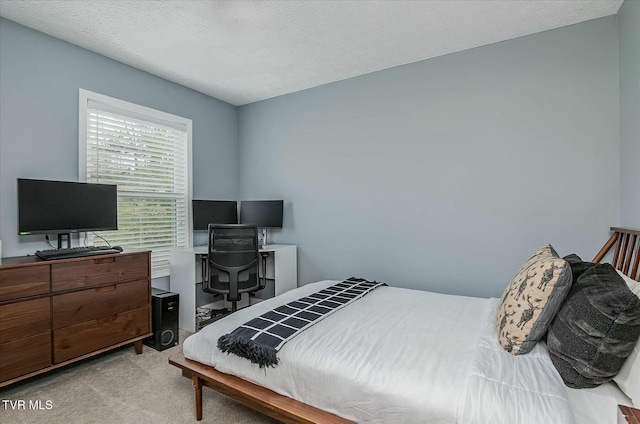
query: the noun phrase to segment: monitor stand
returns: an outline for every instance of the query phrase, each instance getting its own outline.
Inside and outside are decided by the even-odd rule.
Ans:
[[[57,235],[58,242],[57,245],[58,250],[63,248],[63,241],[66,236],[67,246],[67,248],[71,248],[71,234],[69,233],[61,233]]]
[[[266,227],[261,229],[262,233],[262,249],[266,249],[268,245],[267,236],[267,231]]]

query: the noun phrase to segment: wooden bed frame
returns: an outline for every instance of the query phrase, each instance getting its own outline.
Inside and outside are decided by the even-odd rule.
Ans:
[[[640,230],[627,228],[611,227],[612,235],[595,257],[592,262],[598,263],[604,258],[615,244],[616,247],[611,264],[617,269],[636,281],[640,281],[640,275],[639,271],[640,265]]]
[[[305,404],[234,376],[220,372],[214,368],[185,358],[182,352],[169,357],[169,363],[182,369],[182,375],[191,379],[195,390],[196,410],[196,417],[198,421],[202,420],[202,387],[206,386],[239,402],[248,407],[285,423],[301,423],[310,424],[315,423],[344,424],[353,422]]]
[[[196,417],[198,421],[202,420],[202,387],[206,386],[235,400],[248,407],[285,423],[315,423],[340,424],[353,422],[327,412],[274,392],[270,390],[234,376],[220,372],[214,368],[188,359],[181,352],[169,357],[169,363],[181,369],[182,375],[192,380],[195,391],[196,411]],[[611,227],[612,235],[595,257],[592,262],[600,262],[610,251],[615,244],[616,247],[613,258],[611,262],[613,266],[634,280],[640,281],[640,230],[627,228]]]

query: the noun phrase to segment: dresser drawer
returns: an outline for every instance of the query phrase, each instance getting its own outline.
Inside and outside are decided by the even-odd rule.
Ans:
[[[5,343],[0,344],[0,359],[0,382],[5,381],[47,367],[51,365],[51,338],[50,331],[42,334]]]
[[[22,267],[0,269],[0,301],[9,300],[36,295],[49,293],[50,289],[49,280],[49,265],[40,265],[36,266]]]
[[[100,318],[95,320],[56,330],[53,337],[54,345],[53,357],[55,363],[59,363],[136,337],[145,335],[150,333],[150,307],[145,307],[104,318]]]
[[[114,283],[149,277],[149,268],[148,253],[121,254],[96,257],[51,265],[52,292],[90,287],[107,283]]]
[[[97,288],[90,289],[52,296],[53,314],[53,328],[57,329],[80,323],[114,315],[123,312],[148,306],[150,301],[150,284],[148,279],[144,279]]]
[[[44,298],[31,300],[8,304],[0,306],[0,343],[31,336],[50,331],[50,298]]]

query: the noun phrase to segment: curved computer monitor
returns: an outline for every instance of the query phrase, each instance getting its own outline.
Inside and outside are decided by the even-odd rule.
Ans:
[[[241,201],[240,208],[240,218],[239,222],[243,224],[257,224],[260,229],[281,229],[283,226],[283,200],[259,200],[257,201]]]
[[[194,231],[207,231],[209,223],[222,224],[238,224],[237,209],[237,202],[235,201],[207,200],[192,200],[193,226]]]

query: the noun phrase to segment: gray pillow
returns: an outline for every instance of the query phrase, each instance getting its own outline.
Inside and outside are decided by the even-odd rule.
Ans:
[[[548,330],[547,343],[552,362],[567,386],[574,388],[591,388],[611,380],[619,371],[625,360],[630,354],[640,334],[640,299],[634,295],[613,267],[609,264],[595,264],[587,268],[573,284],[572,289]]]
[[[567,261],[570,266],[572,273],[573,278],[572,281],[577,281],[580,276],[588,269],[597,263],[583,261],[578,255],[574,254],[570,254],[562,258]]]

